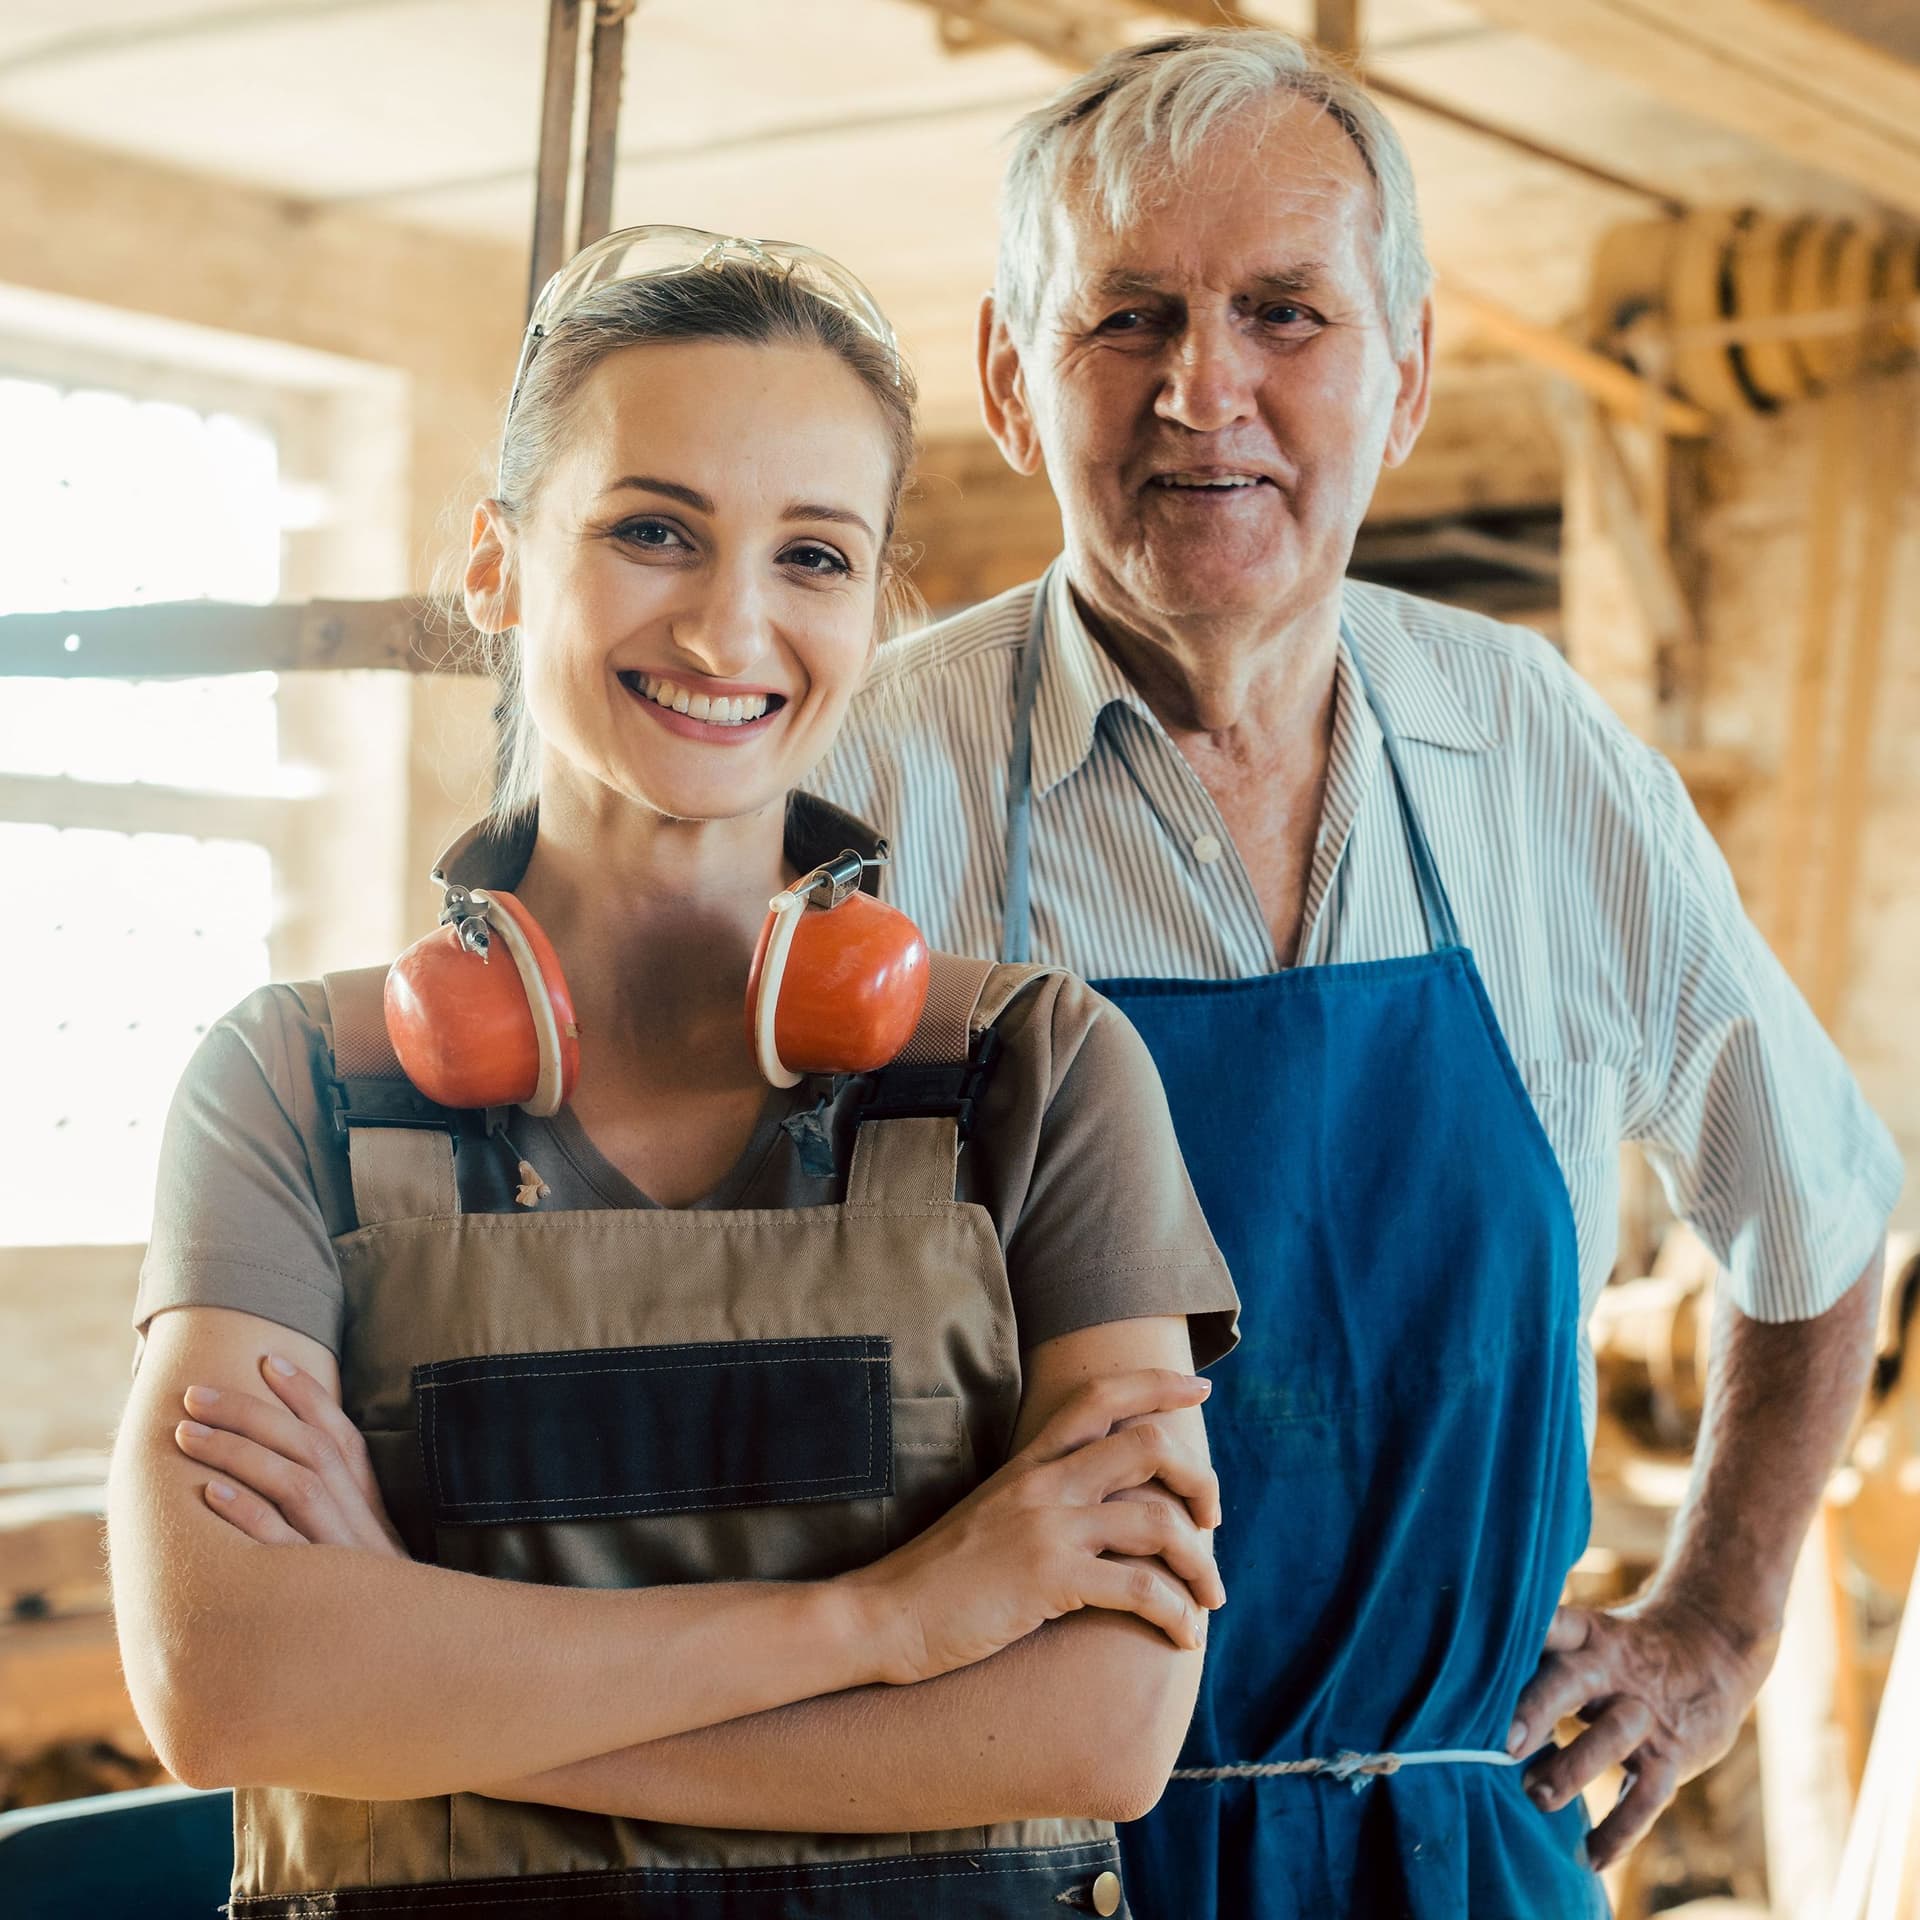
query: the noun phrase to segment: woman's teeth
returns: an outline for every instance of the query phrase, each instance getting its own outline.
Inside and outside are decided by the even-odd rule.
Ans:
[[[663,707],[713,725],[738,726],[759,719],[769,710],[769,695],[759,694],[731,697],[714,697],[692,693],[668,679],[643,673],[624,676],[644,697]]]

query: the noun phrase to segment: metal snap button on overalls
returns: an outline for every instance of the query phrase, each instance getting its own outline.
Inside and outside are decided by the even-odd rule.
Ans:
[[[1092,1884],[1091,1895],[1093,1910],[1097,1915],[1110,1917],[1118,1913],[1121,1902],[1121,1885],[1118,1875],[1110,1870],[1100,1874]]]

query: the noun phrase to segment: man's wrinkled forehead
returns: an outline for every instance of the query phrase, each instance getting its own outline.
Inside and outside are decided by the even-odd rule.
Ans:
[[[1298,294],[1351,278],[1371,289],[1377,221],[1374,182],[1339,121],[1296,100],[1265,110],[1235,137],[1220,138],[1179,176],[1161,181],[1127,219],[1115,222],[1085,164],[1071,170],[1049,211],[1048,304],[1208,288]]]

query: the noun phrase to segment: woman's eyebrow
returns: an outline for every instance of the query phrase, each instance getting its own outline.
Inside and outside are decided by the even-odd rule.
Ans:
[[[856,526],[873,539],[873,530],[863,517],[849,509],[823,504],[797,503],[787,508],[782,517],[785,522],[819,520]]]
[[[673,500],[709,515],[714,512],[713,502],[706,496],[689,487],[653,476],[629,475],[614,482],[603,491],[609,494],[625,490],[636,490],[653,493]]]

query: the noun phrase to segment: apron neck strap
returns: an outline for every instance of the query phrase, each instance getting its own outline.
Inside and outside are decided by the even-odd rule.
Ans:
[[[1032,722],[1046,642],[1048,610],[1061,560],[1054,560],[1038,584],[1018,668],[1007,790],[1006,870],[1000,951],[1002,961],[1020,963],[1029,958],[1032,807]],[[1460,945],[1457,921],[1405,778],[1397,735],[1377,699],[1345,618],[1340,629],[1364,696],[1382,733],[1431,950],[1438,951]]]
[[[1047,607],[1061,562],[1057,559],[1048,566],[1037,587],[1027,633],[1018,666],[1009,771],[1006,846],[1007,863],[1000,952],[1002,962],[1023,963],[1029,959],[1032,788],[1031,773],[1033,715],[1046,637]]]
[[[1409,856],[1427,930],[1430,951],[1459,947],[1461,943],[1455,916],[1428,839],[1412,798],[1401,755],[1401,743],[1392,723],[1376,697],[1369,676],[1348,624],[1342,619],[1342,637],[1368,705],[1380,730],[1404,826]]]

